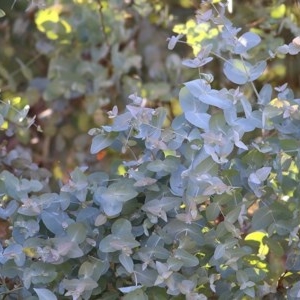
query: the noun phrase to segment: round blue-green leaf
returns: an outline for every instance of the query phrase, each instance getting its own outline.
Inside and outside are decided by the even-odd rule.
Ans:
[[[260,61],[252,67],[251,66],[250,73],[250,80],[248,81],[253,81],[260,77],[263,73],[267,66],[267,65],[266,61]]]
[[[54,212],[47,211],[43,211],[41,215],[41,217],[43,222],[47,228],[49,230],[54,233],[58,235],[61,235],[64,231],[65,228],[64,228],[63,224],[66,223],[66,225],[72,222],[73,222],[67,215],[66,213],[62,212],[58,212],[52,211]]]
[[[85,225],[81,223],[74,223],[69,225],[66,231],[68,235],[72,241],[78,243],[78,244],[83,242],[86,238],[87,233],[87,229]]]
[[[102,208],[104,212],[108,217],[112,217],[118,215],[122,210],[123,206],[122,202],[116,201],[110,201],[109,198],[99,198],[98,196],[98,201],[101,205]]]
[[[80,276],[87,277],[91,277],[93,274],[94,270],[94,266],[91,262],[87,261],[85,261],[80,267],[79,272],[78,270],[78,275]]]
[[[209,129],[209,125],[210,115],[206,113],[199,113],[192,111],[188,112],[186,112],[185,115],[186,119],[192,124],[202,129],[207,130]]]
[[[234,49],[234,53],[238,54],[242,54],[246,52],[252,48],[256,46],[260,43],[261,39],[258,35],[252,32],[246,32],[241,36],[239,37],[238,42]]]
[[[265,61],[261,61],[256,64],[253,66],[248,62],[247,61],[243,61],[239,59],[231,59],[225,62],[223,71],[227,78],[234,83],[242,85],[249,81],[253,81],[260,77],[264,71],[267,65]]]
[[[116,235],[121,237],[128,234],[129,233],[131,233],[132,227],[131,222],[126,219],[120,218],[117,220],[116,220],[112,226],[112,233]]]
[[[101,196],[104,199],[111,202],[125,202],[131,199],[132,199],[138,195],[138,192],[134,189],[132,183],[126,180],[122,180],[109,186],[103,193]]]
[[[140,243],[136,241],[132,235],[128,234],[127,236],[121,237],[113,235],[106,236],[104,239],[102,239],[99,245],[99,249],[103,252],[109,252],[122,251],[128,249],[132,249],[139,246],[141,244]]]
[[[78,222],[84,222],[82,223],[89,222],[94,222],[95,218],[99,215],[99,209],[94,207],[87,207],[82,209],[81,209],[78,214],[76,220]]]
[[[199,262],[198,258],[191,254],[187,251],[183,249],[176,249],[174,255],[175,258],[180,259],[180,261],[182,261],[184,267],[194,267],[198,265],[199,263]]]
[[[248,82],[250,76],[249,72],[251,67],[251,64],[245,61],[243,62],[242,60],[238,59],[231,59],[225,62],[223,71],[226,77],[231,81],[236,84],[242,85]]]

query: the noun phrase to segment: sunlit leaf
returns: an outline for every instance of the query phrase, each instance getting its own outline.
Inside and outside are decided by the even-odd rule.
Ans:
[[[266,67],[266,63],[265,61],[261,61],[254,65],[254,66],[249,63],[250,62],[240,60],[238,59],[231,59],[225,62],[223,71],[227,78],[234,83],[239,84],[244,84],[249,81],[253,81],[260,77],[264,71]]]
[[[261,38],[256,34],[252,32],[247,32],[240,36],[237,41],[237,45],[235,46],[234,51],[237,54],[243,54],[252,48],[256,46],[261,42]]]

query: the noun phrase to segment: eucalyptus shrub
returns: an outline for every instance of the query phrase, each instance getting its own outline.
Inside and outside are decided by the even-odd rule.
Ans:
[[[70,175],[70,180],[56,192],[51,192],[46,180],[18,177],[5,170],[0,173],[0,193],[2,197],[1,218],[9,220],[12,226],[11,238],[3,241],[0,255],[1,293],[15,299],[130,299],[259,299],[265,297],[299,299],[300,246],[299,241],[299,151],[300,99],[296,99],[288,83],[276,88],[266,83],[258,91],[254,81],[260,77],[267,67],[267,61],[286,54],[297,55],[300,51],[299,38],[266,53],[266,59],[256,60],[255,47],[262,43],[260,36],[251,31],[242,33],[225,16],[225,5],[211,5],[211,9],[197,12],[197,22],[206,22],[221,30],[213,39],[203,40],[200,51],[195,58],[182,61],[185,66],[199,69],[199,78],[185,83],[178,95],[183,113],[174,119],[170,127],[165,127],[166,111],[161,107],[154,109],[145,107],[143,98],[134,94],[129,97],[131,102],[120,115],[116,106],[109,114],[113,123],[88,131],[93,136],[90,153],[95,154],[107,147],[131,155],[132,159],[124,162],[124,175],[109,175],[101,171],[90,173],[83,167],[76,168]],[[203,72],[203,67],[214,58],[219,60],[230,87],[214,87],[213,75]],[[184,37],[170,37],[168,46],[171,50]]]

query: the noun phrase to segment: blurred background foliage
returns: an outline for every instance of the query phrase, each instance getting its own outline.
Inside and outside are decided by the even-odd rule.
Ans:
[[[168,108],[170,120],[181,112],[178,104],[177,97],[181,83],[195,77],[195,73],[181,65],[181,58],[191,57],[199,51],[202,40],[210,38],[218,34],[218,30],[196,23],[195,13],[200,7],[200,1],[185,0],[8,0],[3,0],[0,7],[6,14],[0,21],[0,77],[1,99],[5,102],[10,101],[17,110],[30,106],[28,117],[35,121],[36,126],[30,128],[14,126],[13,122],[4,122],[1,127],[0,136],[1,153],[8,153],[13,150],[29,149],[34,161],[40,166],[51,170],[55,178],[64,180],[70,170],[79,165],[88,165],[93,169],[118,170],[122,154],[102,152],[95,155],[88,155],[91,140],[87,133],[90,128],[109,123],[108,113],[116,104],[120,111],[125,106],[129,95],[135,93],[147,99],[145,105],[153,107],[164,106]],[[268,51],[292,40],[295,36],[300,35],[300,6],[297,1],[251,0],[247,1],[234,1],[231,16],[232,22],[243,29],[252,30],[260,35],[268,43],[262,43],[253,54],[259,59],[268,56]],[[268,82],[276,86],[288,82],[293,91],[300,92],[300,56],[283,56],[281,60],[271,62],[262,79],[264,83]],[[181,43],[171,52],[167,47],[167,38],[176,33],[186,33],[186,41],[194,47]],[[229,84],[222,74],[220,66],[216,62],[209,65],[210,70],[215,76],[214,85],[221,87]],[[18,133],[12,137],[12,131]]]

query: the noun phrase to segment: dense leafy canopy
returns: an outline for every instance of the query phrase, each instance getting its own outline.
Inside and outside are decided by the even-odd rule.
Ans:
[[[11,93],[12,101],[0,101],[1,146],[0,167],[0,275],[0,295],[12,299],[186,299],[261,299],[265,297],[298,299],[300,266],[299,217],[299,152],[300,100],[292,83],[281,84],[267,83],[276,65],[270,60],[279,61],[286,56],[298,57],[300,36],[295,35],[286,42],[276,37],[272,43],[265,35],[266,25],[238,28],[228,15],[226,5],[209,1],[199,6],[195,20],[174,26],[175,34],[164,43],[165,49],[176,51],[182,42],[192,46],[192,58],[181,61],[172,51],[162,57],[159,48],[151,38],[153,27],[149,20],[162,27],[166,21],[161,1],[102,1],[66,0],[54,5],[32,2],[26,11],[33,15],[38,37],[35,44],[38,58],[47,57],[47,74],[34,77],[35,70],[16,57],[23,79],[19,81],[7,71],[8,66],[0,65],[1,83],[6,94]],[[284,18],[290,33],[299,32],[297,17],[286,4],[270,6],[270,31],[275,32]],[[79,164],[67,174],[59,164],[57,154],[68,154],[73,159],[63,167]],[[196,76],[184,79],[178,94],[180,109],[172,101],[176,94],[178,81],[187,71]],[[43,151],[34,148],[33,138],[43,145]],[[39,115],[36,120],[28,104],[36,108]],[[25,92],[19,86],[24,78],[28,87]],[[69,118],[77,121],[75,131]],[[54,162],[44,156],[54,155]],[[74,149],[68,153],[68,142]],[[6,17],[4,7],[0,17]],[[102,120],[96,120],[100,110]],[[91,155],[85,153],[88,145]]]

